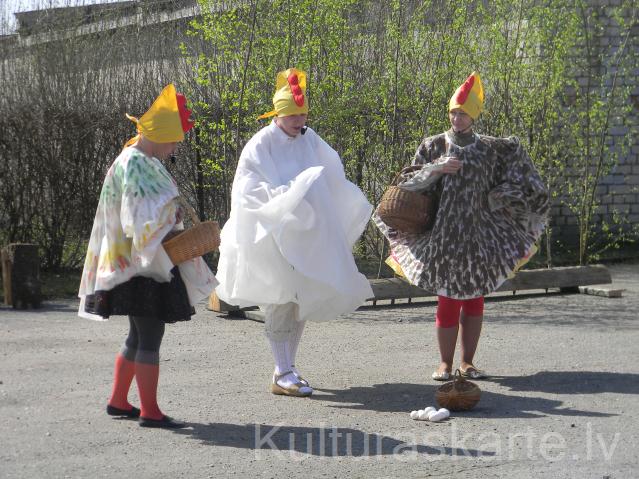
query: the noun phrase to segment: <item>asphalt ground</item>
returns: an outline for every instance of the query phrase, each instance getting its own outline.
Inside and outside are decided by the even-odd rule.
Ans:
[[[489,380],[476,382],[483,391],[478,407],[439,423],[412,421],[408,412],[434,404],[434,395],[439,384],[429,378],[438,361],[434,324],[435,302],[365,308],[335,321],[308,324],[298,354],[298,367],[316,389],[310,400],[275,396],[267,392],[273,365],[261,322],[228,318],[206,310],[201,304],[191,322],[168,325],[161,353],[160,404],[165,413],[187,422],[188,428],[174,431],[140,428],[135,421],[110,418],[104,411],[110,391],[114,358],[127,334],[125,317],[98,323],[76,317],[77,301],[47,301],[40,310],[21,311],[0,307],[0,478],[114,478],[325,477],[408,478],[417,477],[518,478],[639,478],[639,264],[610,265],[614,283],[605,287],[626,289],[621,299],[577,294],[500,295],[486,300],[484,330],[475,363],[492,374]],[[129,399],[139,405],[135,385]]]

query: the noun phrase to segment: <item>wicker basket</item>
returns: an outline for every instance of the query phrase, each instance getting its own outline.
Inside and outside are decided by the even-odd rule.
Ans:
[[[421,166],[415,165],[404,169],[397,174],[384,194],[377,209],[377,213],[384,223],[392,228],[403,232],[412,233],[423,233],[432,227],[436,216],[437,204],[436,198],[429,194],[413,192],[405,190],[397,186],[398,181],[401,174],[421,168]]]
[[[192,227],[164,241],[163,246],[169,257],[174,265],[178,265],[188,260],[198,257],[215,250],[219,247],[220,241],[220,231],[219,224],[215,221],[207,221],[201,222],[192,207],[181,197],[177,199],[185,208],[189,214],[193,223]]]
[[[439,387],[435,396],[437,404],[452,411],[464,411],[472,409],[479,402],[481,394],[480,388],[475,384],[462,377],[459,368],[455,373],[453,380]]]

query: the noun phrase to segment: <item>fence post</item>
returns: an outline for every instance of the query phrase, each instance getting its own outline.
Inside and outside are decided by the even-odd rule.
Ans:
[[[25,309],[29,307],[39,308],[42,300],[39,270],[40,262],[38,252],[38,246],[34,244],[13,243],[6,246],[1,250],[2,271],[4,295],[4,303],[15,308]]]

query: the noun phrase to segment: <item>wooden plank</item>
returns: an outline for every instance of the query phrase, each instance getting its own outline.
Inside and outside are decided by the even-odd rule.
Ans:
[[[13,304],[12,299],[13,295],[12,290],[12,270],[11,272],[12,263],[9,254],[9,250],[5,247],[0,251],[2,266],[3,289],[4,293],[4,304],[8,306],[12,306]]]
[[[241,309],[237,306],[231,305],[219,299],[213,290],[209,298],[207,309],[217,312],[237,311]]]
[[[253,309],[255,310],[247,310],[241,311],[242,316],[243,318],[251,320],[260,322],[264,322],[265,318],[264,314],[261,310],[257,309]]]
[[[563,290],[574,288],[577,293],[577,287],[596,284],[608,284],[612,282],[608,269],[603,265],[589,265],[591,266],[563,267],[547,269],[524,270],[517,273],[514,278],[507,280],[498,288],[496,292],[552,289],[559,288]],[[388,278],[369,280],[375,296],[368,301],[391,300],[405,298],[428,297],[435,296],[435,294],[414,286],[399,278]]]
[[[39,271],[40,265],[38,250],[38,245],[26,243],[12,243],[2,249],[3,282],[6,305],[10,305],[15,309],[39,308],[42,300],[40,277]]]
[[[613,298],[621,298],[623,293],[626,289],[618,289],[596,288],[592,287],[580,286],[578,289],[581,294],[583,294]]]
[[[214,290],[209,297],[207,309],[215,312],[226,313],[232,317],[237,318],[254,319],[246,315],[247,312],[259,311],[257,306],[241,308],[235,305],[231,305],[218,298]]]
[[[381,279],[374,279],[369,281],[375,297],[367,299],[370,301],[385,300],[391,300],[403,298],[409,298],[429,296],[434,295],[418,287],[414,286],[403,280],[398,278],[385,278]]]
[[[603,265],[588,265],[590,266],[561,267],[546,269],[524,270],[519,272],[511,279],[507,280],[498,288],[496,292],[535,290],[560,289],[565,292],[579,292],[579,287],[591,285],[610,284],[612,280],[609,270]],[[381,300],[390,300],[392,305],[396,299],[406,299],[410,302],[412,298],[433,297],[437,295],[415,286],[399,278],[369,279],[374,296],[367,301],[375,302]],[[243,312],[256,310],[258,307],[240,308],[220,301],[213,292],[209,301],[209,309],[218,312],[228,313],[235,317],[248,317]]]
[[[529,270],[524,270],[517,273],[513,278],[506,281],[497,291],[513,291],[537,289],[562,288],[571,288],[581,286],[600,284],[610,284],[612,281],[609,270],[603,265],[590,265],[586,266],[562,267]]]

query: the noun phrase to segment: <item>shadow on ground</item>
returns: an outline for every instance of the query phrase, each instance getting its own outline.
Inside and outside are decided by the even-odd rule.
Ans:
[[[212,423],[207,424],[189,423],[188,428],[173,431],[177,434],[189,436],[207,445],[256,450],[256,455],[264,451],[272,451],[278,454],[294,455],[295,453],[327,457],[366,457],[400,455],[458,456],[473,457],[495,456],[494,452],[465,448],[457,448],[414,444],[418,441],[429,442],[441,442],[442,433],[435,430],[427,431],[420,435],[406,434],[407,441],[379,434],[369,434],[356,429],[331,427],[296,427],[283,425]]]
[[[17,314],[34,315],[46,314],[53,312],[59,312],[66,313],[64,312],[77,313],[79,302],[68,300],[70,301],[42,301],[40,308],[27,308],[23,309],[17,308],[14,309],[12,306],[2,305],[0,306],[0,310]]]
[[[557,394],[593,394],[606,393],[629,394],[639,394],[639,374],[584,371],[542,371],[530,376],[492,377],[490,380],[508,388],[513,391],[534,391]]]
[[[407,413],[412,410],[424,408],[428,405],[434,405],[437,386],[403,383],[387,383],[364,387],[351,387],[343,390],[317,389],[311,400],[342,403],[328,406],[343,409],[367,410],[381,412],[402,412]],[[537,397],[502,394],[483,390],[479,404],[471,411],[454,413],[456,417],[498,418],[539,418],[551,415],[582,417],[609,417],[615,415],[596,411],[584,411],[564,406],[564,401]],[[568,388],[569,382],[580,378],[571,378],[567,372],[563,382],[565,389],[556,392],[562,394],[580,394],[578,387]],[[529,388],[524,391],[553,392],[551,383],[545,383],[543,376],[537,382],[539,388]],[[526,384],[526,378],[496,378],[495,381],[507,386],[510,379],[513,386]],[[635,390],[637,386],[628,387]],[[603,388],[600,392],[606,392]]]

